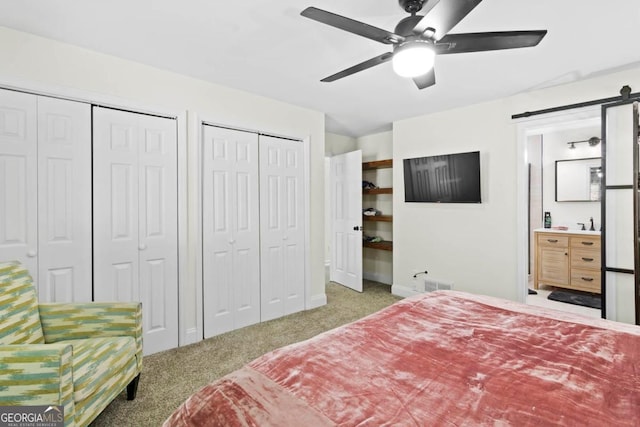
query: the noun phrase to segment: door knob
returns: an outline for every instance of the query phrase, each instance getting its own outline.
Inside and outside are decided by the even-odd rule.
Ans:
[[[234,244],[235,242],[235,240],[234,239],[230,239],[228,240],[229,244]]]
[[[37,256],[37,251],[35,250],[30,250],[27,252],[27,256],[29,257],[33,257]]]
[[[354,226],[353,229],[355,231],[362,231],[362,226]]]
[[[145,244],[139,244],[139,250],[145,250],[147,249],[147,245]]]
[[[289,237],[285,236],[284,235],[283,240],[288,240],[288,238]]]

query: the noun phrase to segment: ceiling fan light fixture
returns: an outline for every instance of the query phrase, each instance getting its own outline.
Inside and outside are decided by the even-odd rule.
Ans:
[[[400,76],[413,78],[424,74],[430,71],[434,67],[435,51],[430,43],[424,40],[410,40],[400,45],[395,49],[392,63],[394,71]]]

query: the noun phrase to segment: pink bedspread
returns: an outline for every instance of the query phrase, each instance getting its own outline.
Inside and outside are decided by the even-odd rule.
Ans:
[[[595,426],[640,426],[640,328],[633,326],[535,308],[503,300],[449,291],[441,291],[406,299],[366,318],[302,342],[266,354],[239,370],[207,386],[192,396],[167,419],[164,426],[397,426],[454,425],[471,426],[540,425]]]

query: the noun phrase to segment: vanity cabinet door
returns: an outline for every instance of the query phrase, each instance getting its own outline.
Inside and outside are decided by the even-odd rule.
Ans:
[[[569,284],[569,257],[566,247],[556,247],[543,245],[539,245],[538,250],[538,281],[549,285],[566,286]]]

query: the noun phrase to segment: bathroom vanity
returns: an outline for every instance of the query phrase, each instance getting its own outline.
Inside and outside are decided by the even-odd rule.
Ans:
[[[538,289],[540,284],[595,293],[601,293],[601,244],[600,231],[567,231],[548,229],[535,229],[534,233],[535,239],[535,255],[534,288]]]

